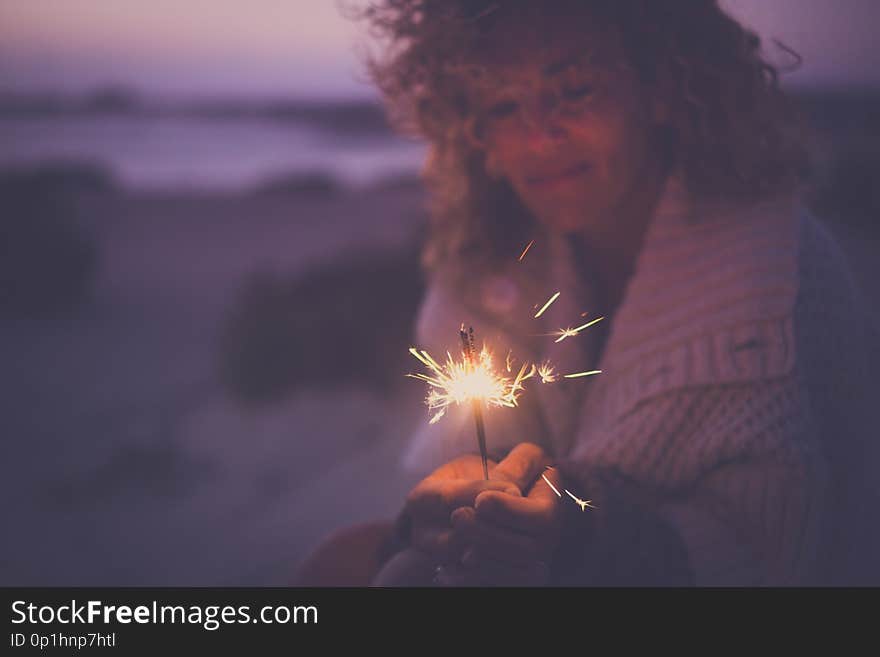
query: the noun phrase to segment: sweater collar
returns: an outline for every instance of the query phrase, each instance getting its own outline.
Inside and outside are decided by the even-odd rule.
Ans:
[[[606,413],[618,417],[643,399],[685,386],[730,383],[777,376],[791,370],[794,360],[792,317],[797,292],[798,216],[792,199],[778,198],[747,206],[718,203],[696,203],[690,199],[679,174],[669,178],[645,234],[635,267],[615,317],[608,319],[609,338],[599,359],[597,337],[587,329],[578,337],[545,346],[543,355],[559,365],[560,373],[599,369],[603,373],[588,382],[579,379],[538,389],[549,423],[557,436],[572,436],[579,420],[577,411],[587,395],[599,394]],[[589,304],[597,299],[591,281],[584,280],[574,260],[575,254],[564,238],[553,238],[550,278],[554,289],[564,291],[552,310],[550,323],[578,319],[586,309],[586,321],[602,312]]]
[[[779,197],[748,205],[736,205],[720,202],[695,202],[689,199],[680,175],[672,175],[669,180],[648,229],[622,302],[613,320],[611,335],[603,359],[610,366],[625,367],[653,352],[696,340],[702,336],[727,332],[740,327],[784,319],[792,314],[798,289],[798,217],[794,201],[788,197]],[[716,383],[727,378],[719,371]]]

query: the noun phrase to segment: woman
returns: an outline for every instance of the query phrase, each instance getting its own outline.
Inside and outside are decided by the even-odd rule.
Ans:
[[[371,577],[375,585],[642,584],[751,584],[877,583],[868,569],[877,534],[867,467],[877,452],[867,425],[870,355],[878,342],[839,251],[827,232],[798,204],[804,156],[794,118],[755,37],[722,11],[714,0],[561,0],[552,4],[525,0],[388,0],[366,9],[365,16],[390,39],[388,56],[373,63],[373,73],[397,118],[430,140],[431,156],[425,173],[434,200],[432,232],[424,255],[430,283],[417,328],[419,346],[438,353],[454,348],[459,324],[467,321],[495,352],[534,362],[550,359],[559,373],[602,370],[599,376],[528,387],[518,408],[486,412],[487,433],[493,457],[490,481],[484,482],[467,408],[426,427],[413,441],[406,464],[429,474],[411,493]],[[306,571],[324,568],[353,535],[345,534],[307,563]],[[605,319],[562,342],[548,336],[601,316]],[[534,309],[558,290],[561,296],[538,318]]]

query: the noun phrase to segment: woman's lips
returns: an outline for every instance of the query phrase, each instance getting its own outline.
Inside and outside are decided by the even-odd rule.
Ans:
[[[592,167],[587,163],[579,163],[553,173],[542,173],[529,176],[525,179],[527,184],[534,187],[549,187],[560,183],[564,183],[574,179],[586,172]]]

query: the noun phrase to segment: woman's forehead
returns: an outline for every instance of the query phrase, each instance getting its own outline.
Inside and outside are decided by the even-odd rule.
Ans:
[[[605,29],[587,17],[572,17],[568,21],[552,12],[502,20],[483,36],[471,53],[476,67],[489,70],[496,75],[510,75],[526,69],[546,75],[552,75],[563,72],[572,66],[580,68],[588,67],[607,68],[619,64],[623,57],[615,30]]]
[[[466,67],[470,74],[471,81],[481,87],[503,87],[533,80],[547,80],[573,72],[599,73],[617,69],[624,63],[623,53],[613,35],[590,31],[572,32],[559,34],[558,38],[550,40],[541,35],[535,35],[531,38],[517,40],[511,33],[494,42],[494,47],[484,49],[474,59],[471,66]]]

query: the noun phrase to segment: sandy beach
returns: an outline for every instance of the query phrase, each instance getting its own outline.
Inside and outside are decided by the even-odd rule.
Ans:
[[[4,321],[0,353],[4,367],[4,469],[2,497],[7,528],[0,563],[0,580],[9,585],[199,585],[284,584],[305,552],[332,529],[366,518],[390,516],[413,482],[398,471],[397,455],[413,425],[427,417],[415,387],[380,388],[340,375],[332,385],[315,388],[305,381],[267,401],[242,400],[220,377],[220,334],[249,274],[266,270],[293,281],[318,266],[358,257],[412,251],[423,220],[421,190],[406,188],[315,197],[257,197],[94,195],[77,199],[82,216],[99,242],[99,271],[91,298],[68,316]],[[330,347],[318,336],[290,335],[291,344],[309,339],[317,350]],[[363,333],[350,326],[351,341],[358,341]],[[379,294],[363,279],[362,291]]]

